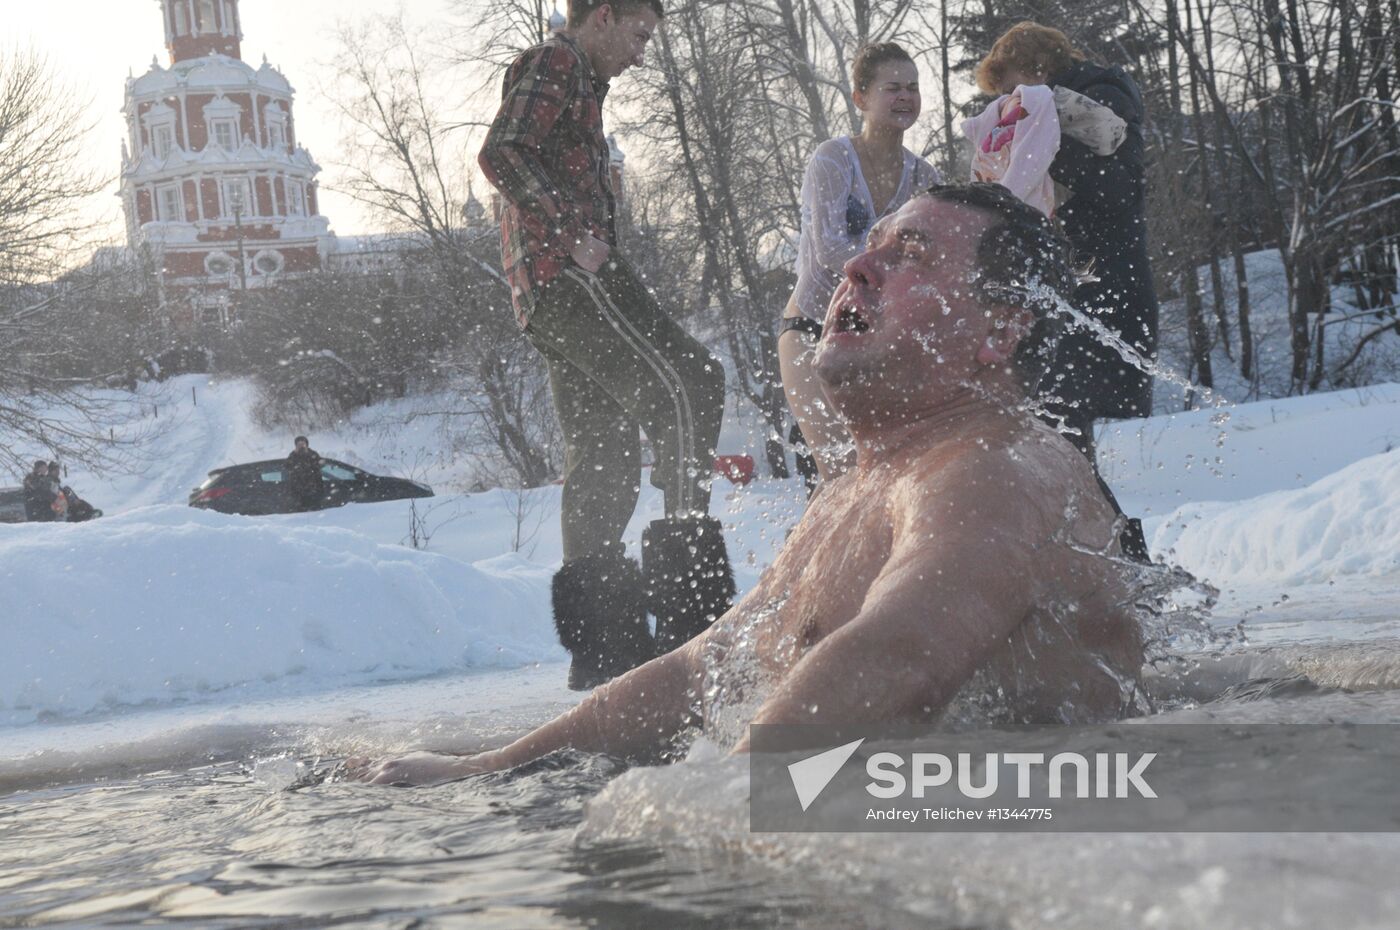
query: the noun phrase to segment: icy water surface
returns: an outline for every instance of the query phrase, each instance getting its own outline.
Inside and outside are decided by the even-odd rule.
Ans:
[[[293,763],[213,766],[108,783],[15,794],[0,803],[0,926],[124,926],[160,922],[198,927],[457,926],[514,928],[589,926],[624,927],[887,927],[878,905],[843,900],[826,888],[731,854],[689,851],[641,841],[575,842],[584,803],[622,770],[609,759],[561,754],[514,772],[431,789],[389,790],[358,785],[322,784],[291,790],[281,787]]]
[[[72,768],[102,736],[84,735],[95,723],[1,735],[0,794],[0,927],[180,925],[194,927],[597,927],[1026,928],[1391,928],[1400,909],[1400,834],[905,834],[755,834],[748,830],[747,766],[701,743],[689,760],[669,766],[628,768],[609,758],[564,752],[519,769],[434,788],[405,790],[322,781],[333,761],[314,754],[363,733],[384,744],[472,741],[495,743],[558,712],[562,666],[404,688],[392,714],[407,714],[434,694],[475,692],[478,710],[447,715],[418,712],[410,734],[355,713],[376,691],[345,692],[254,711],[170,711],[112,725],[126,749],[108,753],[97,770]],[[1159,691],[1168,722],[1400,722],[1400,640],[1385,636],[1326,644],[1275,643],[1196,663],[1196,674]],[[222,758],[196,765],[189,749],[202,746]],[[67,747],[15,755],[25,742]]]

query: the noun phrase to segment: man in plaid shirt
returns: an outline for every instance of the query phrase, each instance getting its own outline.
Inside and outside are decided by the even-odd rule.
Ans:
[[[643,61],[644,48],[664,16],[660,0],[570,0],[566,29],[517,57],[505,74],[502,103],[479,157],[481,167],[504,201],[501,223],[503,258],[518,323],[546,363],[566,449],[562,511],[564,564],[552,582],[556,631],[573,656],[569,687],[589,689],[687,641],[728,609],[735,589],[720,524],[706,513],[726,389],[719,361],[661,310],[648,288],[617,250],[616,201],[611,185],[610,150],[602,129],[602,105],[611,79]],[[651,440],[655,455],[650,481],[664,492],[666,519],[653,521],[643,534],[643,566],[626,557],[622,537],[638,502],[641,476],[639,425]],[[648,610],[657,616],[655,639],[645,621]]]

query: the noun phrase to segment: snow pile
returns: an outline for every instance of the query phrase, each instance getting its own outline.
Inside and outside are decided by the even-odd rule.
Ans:
[[[1098,436],[1099,468],[1126,511],[1153,524],[1185,504],[1208,501],[1240,501],[1277,491],[1301,489],[1360,460],[1400,446],[1400,384],[1385,384],[1359,389],[1250,403],[1104,424]]]
[[[232,689],[240,695],[401,679],[472,667],[517,665],[563,659],[549,620],[548,571],[509,554],[473,565],[444,556],[389,544],[340,528],[230,517],[177,506],[146,508],[87,524],[0,526],[0,613],[6,617],[5,648],[0,651],[0,723],[22,723],[41,715],[86,713],[129,704],[178,702]]]
[[[1326,583],[1343,576],[1400,577],[1400,453],[1390,452],[1365,458],[1302,489],[1276,492],[1238,503],[1194,503],[1179,508],[1154,535],[1152,549],[1196,574],[1216,582],[1225,578],[1236,583],[1267,582],[1297,585]]]

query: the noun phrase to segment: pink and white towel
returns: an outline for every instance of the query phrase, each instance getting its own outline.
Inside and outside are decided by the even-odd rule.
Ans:
[[[1060,146],[1061,132],[1087,144],[1096,155],[1111,155],[1124,140],[1127,124],[1109,108],[1066,88],[1052,89],[1044,85],[1022,85],[988,105],[980,115],[964,121],[961,129],[973,145],[971,180],[1001,183],[1021,199],[1051,217],[1056,207],[1056,187],[1048,172]]]

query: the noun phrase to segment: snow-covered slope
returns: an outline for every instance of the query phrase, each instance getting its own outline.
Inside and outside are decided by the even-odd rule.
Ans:
[[[113,706],[186,699],[276,682],[284,689],[307,677],[317,687],[411,677],[462,667],[514,666],[564,657],[547,622],[547,572],[509,555],[473,566],[445,556],[378,542],[365,534],[335,527],[248,520],[181,507],[164,506],[137,510],[84,525],[10,527],[0,539],[0,565],[7,597],[21,608],[7,614],[4,649],[0,651],[0,718],[24,719],[35,713],[78,714]]]
[[[1216,409],[1161,415],[1150,419],[1107,422],[1099,433],[1099,467],[1127,512],[1144,516],[1152,526],[1186,502],[1237,501],[1280,490],[1302,488],[1363,458],[1400,447],[1400,384],[1385,384],[1359,389],[1226,406]]]
[[[1212,338],[1211,365],[1215,392],[1234,401],[1289,395],[1292,372],[1291,326],[1288,316],[1288,285],[1286,272],[1278,249],[1264,249],[1243,256],[1248,283],[1254,370],[1250,379],[1242,377],[1237,292],[1233,262],[1227,259],[1221,269],[1228,339],[1222,338],[1214,314],[1214,299],[1209,265],[1196,269]],[[1350,284],[1334,283],[1330,290],[1332,312],[1323,331],[1323,389],[1392,381],[1400,376],[1400,333],[1388,332],[1363,343],[1363,339],[1391,321],[1370,312],[1359,311],[1356,291]],[[1183,299],[1163,299],[1159,361],[1167,371],[1192,371]],[[1182,408],[1183,390],[1160,379],[1156,384],[1154,405],[1159,413]],[[1165,295],[1165,281],[1158,276],[1159,293]],[[1193,372],[1193,380],[1199,380],[1199,372]]]
[[[1189,504],[1177,510],[1155,535],[1152,548],[1206,576],[1289,585],[1325,583],[1342,577],[1357,579],[1392,579],[1400,591],[1400,452],[1387,452],[1364,459],[1301,489],[1269,493],[1243,502],[1213,502]]]

